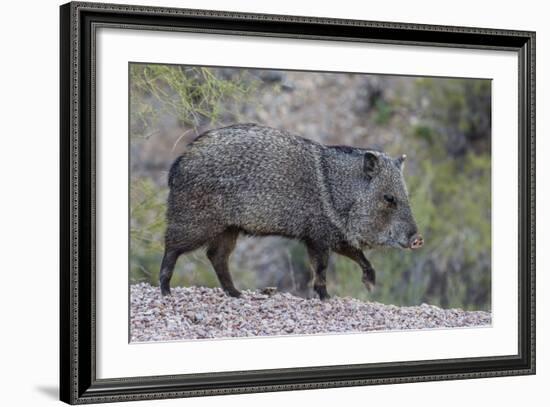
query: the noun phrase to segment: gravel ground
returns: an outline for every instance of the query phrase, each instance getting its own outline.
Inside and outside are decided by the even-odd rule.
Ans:
[[[491,314],[483,311],[465,311],[458,309],[445,309],[425,304],[419,306],[403,307],[360,301],[356,299],[335,297],[323,302],[317,299],[303,299],[287,293],[245,290],[239,299],[226,296],[220,288],[192,287],[173,287],[171,296],[162,298],[158,288],[145,283],[131,285],[131,342],[163,341],[187,339],[217,338],[301,334],[310,334],[388,330],[438,328],[487,326],[491,324]]]

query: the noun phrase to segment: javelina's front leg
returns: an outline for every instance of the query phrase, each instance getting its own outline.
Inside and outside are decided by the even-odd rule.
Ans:
[[[365,256],[363,252],[359,249],[347,244],[343,244],[334,251],[337,253],[343,255],[349,258],[359,264],[363,272],[362,280],[368,290],[370,291],[374,288],[375,282],[375,271],[371,264]]]
[[[331,299],[326,288],[326,269],[328,265],[329,255],[329,250],[314,244],[306,244],[311,263],[314,273],[314,282],[313,286],[315,291],[319,296],[321,300]]]

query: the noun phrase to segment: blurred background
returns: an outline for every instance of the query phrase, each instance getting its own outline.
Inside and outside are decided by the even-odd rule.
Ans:
[[[185,148],[186,144],[206,130],[239,122],[253,122],[278,128],[327,144],[340,144],[381,149],[393,156],[406,153],[405,175],[413,211],[420,231],[425,238],[425,246],[416,252],[391,249],[367,251],[367,256],[377,271],[377,287],[373,293],[368,293],[361,282],[361,270],[355,263],[341,256],[332,254],[327,276],[329,294],[398,305],[414,305],[425,303],[441,306],[490,311],[491,297],[491,80],[459,79],[357,74],[140,64],[130,64],[130,283],[146,281],[156,286],[162,257],[168,170],[172,162]],[[271,286],[305,297],[312,295],[308,282],[311,274],[305,248],[299,242],[277,237],[252,238],[242,236],[230,260],[230,270],[238,289],[253,289]],[[172,280],[172,286],[187,285],[219,286],[216,275],[202,250],[180,256]]]

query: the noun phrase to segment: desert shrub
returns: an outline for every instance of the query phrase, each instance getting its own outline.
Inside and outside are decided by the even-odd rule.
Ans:
[[[242,101],[249,95],[256,85],[256,81],[249,77],[246,70],[230,71],[233,73],[225,78],[213,73],[212,69],[204,67],[190,67],[177,65],[131,64],[130,69],[130,114],[132,140],[139,137],[146,138],[156,133],[163,117],[167,116],[177,119],[182,127],[196,128],[204,122],[216,123],[228,108],[222,102],[233,101]]]
[[[490,153],[491,139],[491,80],[451,79],[423,78],[417,80],[415,84],[414,102],[425,128],[431,128],[437,132],[444,143],[447,153],[455,157],[462,156],[471,150],[481,153]]]
[[[131,280],[136,281],[148,280],[156,274],[163,251],[163,238],[165,227],[165,205],[167,193],[167,188],[161,189],[148,178],[132,178],[130,186],[130,250],[132,254],[130,260]]]

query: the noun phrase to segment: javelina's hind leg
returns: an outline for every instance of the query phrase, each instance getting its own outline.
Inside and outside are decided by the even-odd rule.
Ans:
[[[238,230],[228,229],[219,235],[209,243],[207,251],[207,256],[211,262],[214,268],[220,283],[224,291],[229,295],[233,297],[238,297],[242,294],[234,286],[228,267],[228,259],[235,246],[238,235]]]
[[[337,253],[345,256],[356,262],[361,268],[363,272],[362,280],[367,289],[370,291],[374,288],[375,280],[375,271],[370,263],[364,254],[361,250],[350,245],[343,245],[336,249],[335,250]]]
[[[170,280],[172,276],[175,264],[181,252],[182,251],[166,248],[163,259],[161,264],[160,279],[160,286],[162,295],[165,296],[170,294]]]
[[[328,265],[329,255],[329,250],[325,248],[318,247],[314,245],[310,244],[306,244],[312,267],[314,271],[314,282],[313,287],[315,291],[319,296],[321,300],[331,299],[327,291],[326,286],[326,270]]]
[[[160,285],[162,295],[170,295],[170,282],[177,259],[182,254],[190,252],[204,246],[209,239],[209,236],[215,236],[220,232],[213,227],[199,227],[195,224],[189,223],[188,228],[183,228],[176,226],[169,226],[166,232],[165,241],[165,251],[161,266],[160,277]]]

